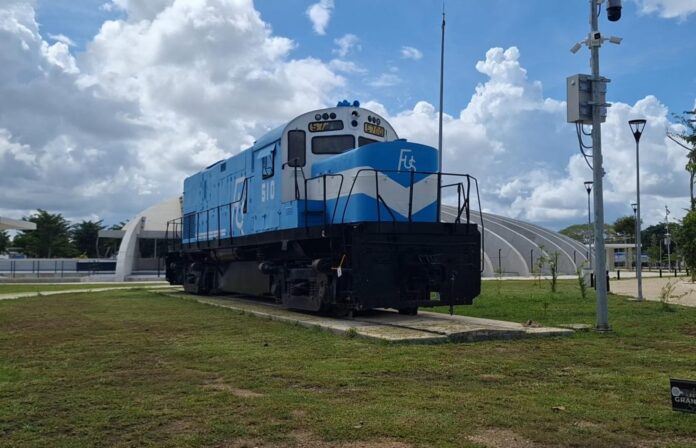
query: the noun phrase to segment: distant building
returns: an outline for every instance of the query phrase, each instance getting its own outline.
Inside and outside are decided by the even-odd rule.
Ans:
[[[166,253],[166,239],[167,222],[181,216],[181,203],[179,197],[168,199],[145,210],[137,215],[126,224],[122,230],[104,230],[99,232],[99,239],[109,238],[119,239],[120,243],[116,258],[116,268],[113,280],[120,281],[125,281],[135,276],[150,275],[164,276],[164,263],[162,258]]]

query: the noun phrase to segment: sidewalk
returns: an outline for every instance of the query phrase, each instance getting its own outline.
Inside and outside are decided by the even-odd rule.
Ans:
[[[134,284],[136,285],[125,287],[102,287],[92,288],[72,289],[49,291],[18,292],[12,293],[0,294],[0,301],[7,300],[12,300],[31,297],[48,296],[63,294],[71,294],[82,293],[99,292],[119,290],[148,289],[170,289],[174,291],[177,291],[181,289],[180,287],[167,285],[154,285]]]
[[[643,278],[643,292],[644,298],[648,300],[659,301],[662,290],[669,283],[675,286],[670,299],[669,297],[669,303],[682,305],[696,307],[696,283],[691,283],[690,277],[665,277],[661,278],[657,277]],[[622,274],[622,280],[611,280],[611,291],[616,294],[632,296],[637,298],[637,281],[633,278],[624,280]]]

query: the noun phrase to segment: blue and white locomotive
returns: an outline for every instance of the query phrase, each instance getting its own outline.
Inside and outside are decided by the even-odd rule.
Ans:
[[[382,116],[344,100],[336,107],[306,113],[261,137],[253,146],[184,180],[182,217],[168,224],[167,279],[173,284],[182,284],[187,292],[199,294],[226,292],[272,297],[287,307],[314,311],[325,310],[344,313],[373,308],[394,308],[403,313],[414,313],[422,306],[470,304],[480,291],[480,267],[481,237],[476,225],[470,222],[469,198],[478,193],[475,181],[471,176],[439,173],[437,149],[399,139],[394,129]],[[454,223],[442,223],[439,219],[442,196],[456,195],[460,215]]]

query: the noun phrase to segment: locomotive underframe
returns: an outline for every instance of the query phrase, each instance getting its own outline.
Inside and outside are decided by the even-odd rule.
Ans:
[[[173,284],[181,284],[187,292],[198,294],[236,293],[271,297],[288,308],[316,311],[331,311],[339,314],[374,308],[394,308],[404,313],[415,313],[418,307],[426,307],[470,304],[480,292],[480,263],[481,241],[476,224],[411,222],[363,222],[282,230],[228,239],[216,239],[187,244],[180,243],[167,254],[167,280]]]

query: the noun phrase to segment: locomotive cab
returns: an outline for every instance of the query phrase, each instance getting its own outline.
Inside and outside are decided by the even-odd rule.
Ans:
[[[294,186],[310,178],[314,164],[360,147],[375,143],[394,141],[398,139],[398,135],[386,119],[371,111],[360,107],[357,103],[342,102],[336,107],[306,113],[292,120],[284,129],[281,140],[282,156],[282,182],[284,186],[282,194],[282,203],[304,198],[304,190],[300,188],[299,195]]]

